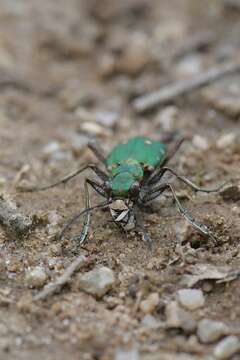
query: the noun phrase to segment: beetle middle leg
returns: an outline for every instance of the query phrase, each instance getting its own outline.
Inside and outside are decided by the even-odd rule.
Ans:
[[[197,230],[202,234],[209,237],[216,243],[217,240],[208,227],[197,220],[188,212],[188,210],[183,207],[173,187],[170,183],[163,183],[157,187],[153,190],[150,190],[145,196],[142,201],[146,203],[153,200],[159,196],[166,190],[170,190],[177,205],[178,210],[183,217]]]
[[[218,192],[221,189],[226,185],[226,182],[225,182],[217,187],[212,189],[204,188],[198,186],[186,177],[178,174],[176,171],[169,167],[161,167],[163,168],[159,169],[158,173],[152,177],[149,178],[147,184],[148,186],[153,185],[160,181],[163,176],[166,172],[170,172],[173,175],[178,179],[186,184],[196,191],[208,193],[214,192]]]

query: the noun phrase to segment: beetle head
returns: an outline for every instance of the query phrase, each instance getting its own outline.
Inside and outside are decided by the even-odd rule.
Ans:
[[[134,228],[135,226],[135,218],[134,214],[132,210],[133,204],[132,202],[126,199],[127,200],[116,199],[118,200],[113,201],[109,206],[111,215],[113,219],[114,222],[118,224],[125,230],[130,230]]]

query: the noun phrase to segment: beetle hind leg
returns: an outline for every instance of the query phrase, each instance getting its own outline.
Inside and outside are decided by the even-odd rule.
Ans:
[[[102,162],[106,167],[106,157],[103,150],[100,146],[98,142],[96,140],[92,140],[88,142],[88,146],[92,151],[99,161]]]

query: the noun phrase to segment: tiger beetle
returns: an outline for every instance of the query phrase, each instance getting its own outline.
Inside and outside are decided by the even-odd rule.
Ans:
[[[196,229],[203,235],[209,237],[215,242],[216,239],[208,227],[197,220],[183,207],[174,189],[174,186],[169,182],[163,181],[163,174],[169,173],[196,191],[208,193],[219,191],[225,184],[213,189],[207,189],[199,187],[184,176],[179,175],[176,171],[169,167],[165,166],[177,151],[184,140],[184,138],[179,139],[170,151],[165,144],[147,137],[134,137],[120,144],[113,148],[109,155],[105,157],[103,152],[95,142],[90,142],[88,145],[98,159],[103,165],[105,169],[104,171],[95,164],[89,164],[84,166],[60,180],[48,186],[25,189],[27,191],[39,191],[52,188],[62,183],[66,183],[73,178],[88,169],[93,171],[99,180],[94,181],[86,177],[84,185],[85,189],[85,209],[76,215],[66,223],[61,233],[60,238],[62,239],[65,232],[80,216],[85,215],[84,224],[80,234],[73,238],[78,242],[78,246],[82,245],[87,237],[90,224],[90,214],[93,210],[98,208],[109,207],[113,222],[125,230],[134,230],[142,235],[144,241],[151,245],[151,239],[141,222],[139,215],[140,211],[150,202],[158,197],[166,191],[170,191],[171,194],[181,215]],[[101,196],[105,198],[105,201],[95,206],[90,206],[89,185]]]

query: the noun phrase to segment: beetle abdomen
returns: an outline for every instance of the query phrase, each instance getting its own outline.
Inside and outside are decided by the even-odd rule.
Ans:
[[[115,166],[128,161],[128,160],[132,160],[138,162],[144,167],[154,168],[160,164],[164,159],[166,155],[166,146],[158,141],[152,140],[146,137],[134,137],[127,142],[116,146],[109,155],[106,160],[107,167],[110,169]]]

